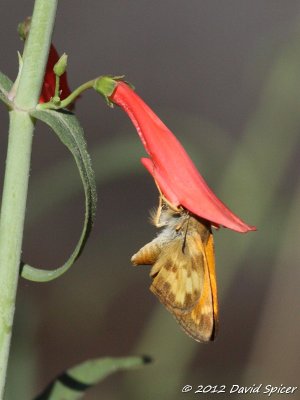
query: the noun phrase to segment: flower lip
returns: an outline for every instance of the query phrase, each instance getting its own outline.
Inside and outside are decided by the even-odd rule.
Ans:
[[[119,81],[109,99],[113,102],[121,107],[128,115],[135,127],[146,150],[150,157],[141,159],[143,164],[153,177],[162,193],[169,202],[176,207],[181,206],[188,210],[192,213],[209,221],[215,226],[221,226],[229,228],[238,232],[244,232],[256,230],[255,226],[248,225],[225,206],[210,189],[182,146],[175,136],[147,105],[126,83]]]

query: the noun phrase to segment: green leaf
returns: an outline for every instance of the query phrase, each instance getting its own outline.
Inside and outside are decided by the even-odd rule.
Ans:
[[[96,195],[96,186],[94,174],[92,169],[90,157],[87,151],[83,131],[76,117],[71,113],[64,110],[60,111],[55,111],[48,110],[44,111],[35,111],[31,112],[32,117],[42,121],[51,127],[65,146],[70,150],[76,162],[80,174],[84,189],[85,197],[85,218],[81,236],[73,252],[67,262],[60,267],[55,269],[48,270],[36,268],[26,264],[22,265],[21,276],[29,280],[39,282],[45,282],[55,279],[60,276],[70,268],[79,256],[84,247],[90,232],[95,216],[97,196]]]
[[[2,100],[6,105],[10,107],[11,106],[11,102],[8,98],[8,93],[10,90],[13,84],[11,80],[5,75],[1,72],[0,73],[0,100]]]
[[[60,375],[52,382],[47,387],[44,391],[33,400],[74,400],[83,398],[84,392],[92,386],[98,383],[109,375],[117,371],[139,367],[151,361],[148,357],[125,357],[121,358],[104,358],[89,360],[73,367]]]

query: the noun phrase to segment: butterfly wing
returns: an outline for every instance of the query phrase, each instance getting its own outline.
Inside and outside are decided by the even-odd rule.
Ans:
[[[168,309],[180,312],[186,312],[192,309],[196,305],[200,298],[204,279],[203,260],[203,256],[201,252],[195,250],[196,243],[194,235],[187,235],[183,248],[183,238],[177,238],[164,246],[156,262],[151,269],[150,275],[153,279],[150,289]]]
[[[181,241],[174,241],[168,244],[162,251],[150,274],[153,279],[150,289],[174,316],[187,334],[188,334],[196,340],[204,342],[214,339],[216,333],[218,313],[215,268],[214,258],[213,235],[206,227],[207,232],[199,234],[199,229],[194,229],[186,236],[184,248]]]
[[[211,233],[207,245],[203,248],[204,254],[204,278],[203,287],[200,299],[193,309],[187,313],[175,311],[173,314],[184,330],[189,335],[197,341],[204,342],[210,341],[215,339],[217,333],[218,323],[218,307],[216,283],[215,264],[214,260],[213,237]],[[203,243],[199,243],[199,247],[204,245]]]

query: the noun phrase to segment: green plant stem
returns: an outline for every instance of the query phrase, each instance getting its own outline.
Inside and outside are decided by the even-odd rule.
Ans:
[[[45,70],[58,0],[36,0],[33,13],[31,29],[23,56],[23,66],[15,99],[15,108],[10,111],[10,121],[8,147],[2,199],[0,222],[0,400],[3,396],[11,337],[21,253],[30,165],[32,139],[34,128],[34,121],[27,111],[34,108],[38,101]]]
[[[0,308],[1,312],[0,327],[0,382],[2,394],[4,385],[7,365],[15,304],[15,299],[19,268],[26,199],[31,148],[33,124],[25,112],[20,112],[10,111],[10,125],[8,151],[6,163],[5,184],[1,211],[0,230]]]
[[[48,57],[51,40],[57,5],[58,0],[35,0],[34,8],[29,35],[27,39],[23,56],[23,66],[15,100],[16,107],[27,110],[34,108],[37,104],[40,93]]]
[[[60,77],[56,75],[55,76],[55,92],[54,97],[59,98],[60,84]]]

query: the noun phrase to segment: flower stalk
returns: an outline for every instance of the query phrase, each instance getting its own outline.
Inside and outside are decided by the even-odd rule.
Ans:
[[[44,76],[45,68],[47,61],[58,0],[45,1],[41,0],[36,0],[34,7],[30,32],[23,57],[23,67],[21,72],[14,102],[15,106],[10,112],[9,138],[0,218],[0,400],[3,396],[11,338],[21,253],[27,195],[34,122],[28,112],[35,107],[38,101]]]
[[[36,107],[37,110],[44,110],[49,109],[56,110],[64,108],[68,108],[83,92],[94,87],[95,78],[81,85],[77,88],[67,97],[59,102],[59,104],[56,104],[51,100],[48,102],[38,104]]]

